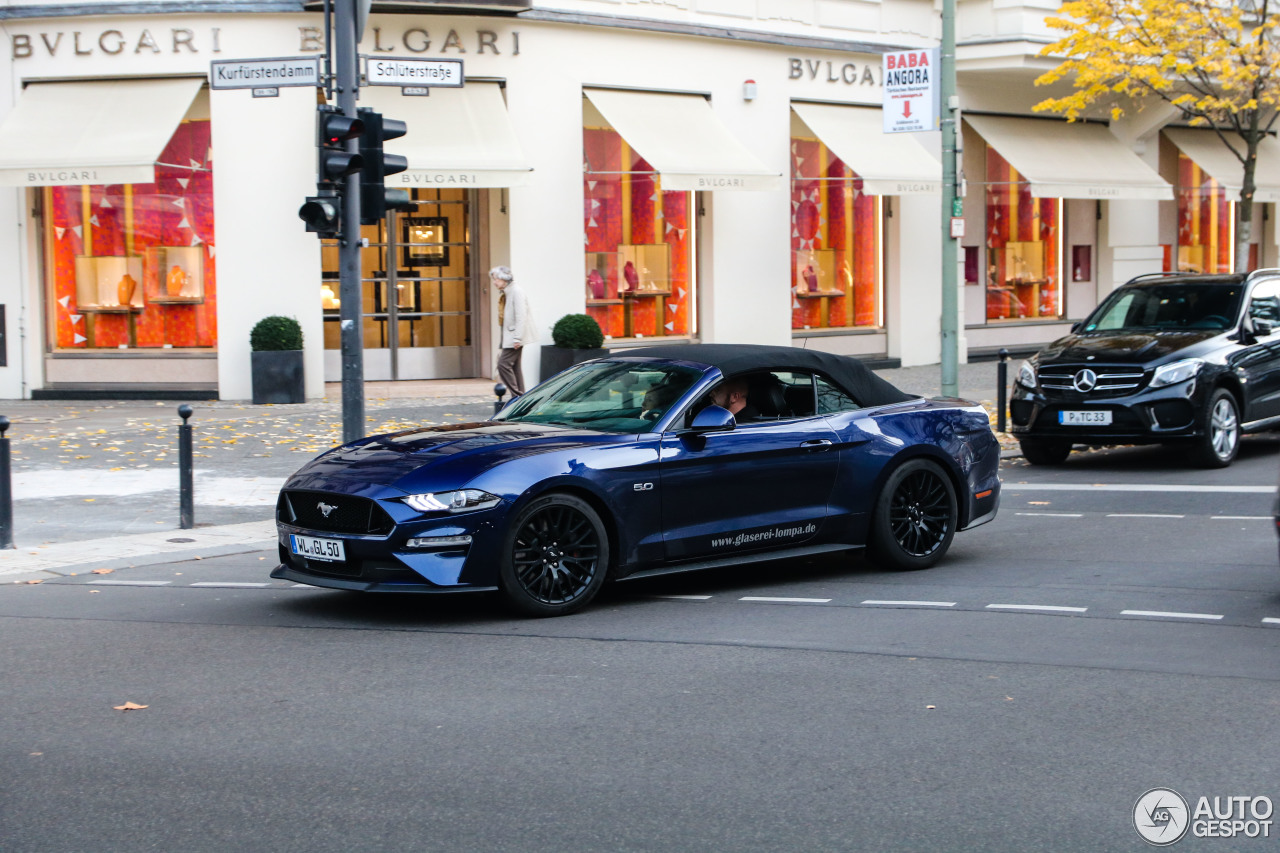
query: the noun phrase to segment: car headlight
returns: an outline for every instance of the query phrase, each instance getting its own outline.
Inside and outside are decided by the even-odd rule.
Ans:
[[[1023,361],[1020,366],[1017,377],[1017,383],[1030,390],[1034,390],[1036,385],[1036,375],[1035,368],[1030,361]]]
[[[1150,387],[1155,388],[1176,384],[1185,381],[1194,377],[1204,364],[1203,360],[1196,358],[1190,358],[1166,364],[1155,369]]]
[[[436,512],[447,511],[452,513],[465,512],[486,509],[497,505],[500,501],[499,497],[477,489],[466,489],[454,491],[410,495],[401,499],[410,507],[420,512]]]

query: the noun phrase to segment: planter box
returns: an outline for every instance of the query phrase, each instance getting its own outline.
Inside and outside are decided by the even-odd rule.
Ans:
[[[609,352],[606,348],[590,349],[574,349],[543,345],[541,349],[540,381],[544,381],[577,363],[607,356]]]
[[[256,404],[303,403],[305,399],[303,350],[281,351],[251,351],[252,402]]]

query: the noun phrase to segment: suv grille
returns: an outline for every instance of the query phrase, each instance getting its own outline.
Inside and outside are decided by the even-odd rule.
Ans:
[[[313,530],[338,533],[369,534],[386,534],[392,530],[394,523],[390,517],[376,502],[366,498],[322,492],[304,491],[283,491],[277,502],[277,519],[282,522]]]
[[[1129,365],[1082,364],[1055,364],[1043,367],[1039,374],[1040,384],[1047,398],[1077,401],[1088,399],[1102,399],[1129,396],[1146,385],[1145,371],[1141,367]],[[1096,376],[1096,385],[1088,391],[1078,391],[1073,383],[1078,373],[1085,369],[1092,370]]]

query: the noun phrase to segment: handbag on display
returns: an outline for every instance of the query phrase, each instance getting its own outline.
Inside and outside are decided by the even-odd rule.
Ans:
[[[593,269],[588,275],[587,279],[590,297],[594,299],[604,299],[606,296],[605,291],[606,283],[599,270]]]
[[[623,273],[627,286],[626,290],[639,290],[639,276],[633,262],[629,260],[625,264]]]

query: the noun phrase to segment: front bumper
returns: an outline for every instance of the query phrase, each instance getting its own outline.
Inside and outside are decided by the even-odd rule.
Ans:
[[[1067,439],[1076,444],[1156,443],[1197,438],[1203,434],[1202,413],[1205,403],[1204,384],[1194,379],[1155,389],[1145,387],[1129,395],[1098,398],[1079,392],[1054,392],[1051,396],[1039,388],[1034,391],[1016,383],[1010,403],[1010,433],[1019,438]],[[1111,412],[1110,425],[1063,425],[1058,414],[1064,411]]]
[[[497,589],[497,568],[496,549],[505,506],[455,515],[423,516],[413,513],[397,501],[380,502],[395,522],[388,532],[380,534],[360,534],[313,529],[277,519],[279,565],[270,576],[326,588],[382,592],[431,592],[488,591]],[[344,560],[324,560],[293,553],[291,536],[296,535],[341,541]],[[469,543],[427,547],[409,546],[410,539],[471,537]]]

